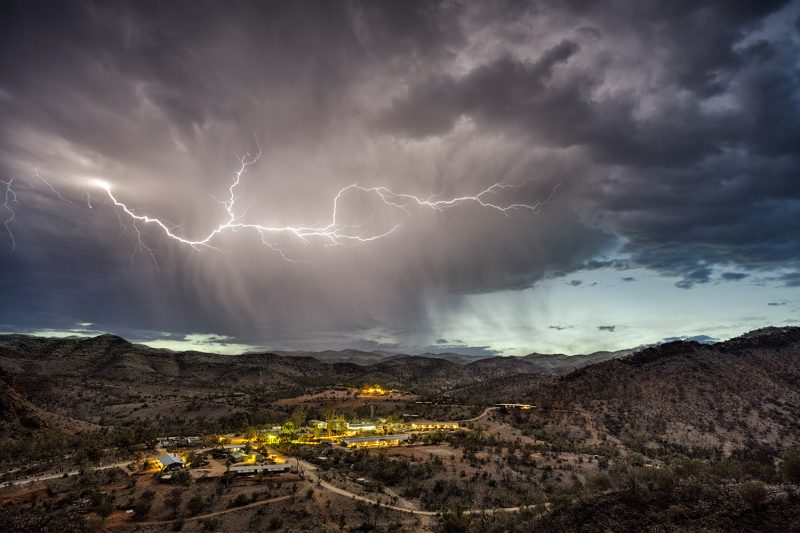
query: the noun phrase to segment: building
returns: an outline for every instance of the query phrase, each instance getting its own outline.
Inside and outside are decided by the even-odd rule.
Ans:
[[[348,448],[388,447],[393,446],[398,446],[402,443],[408,441],[409,436],[405,434],[400,434],[398,435],[385,435],[379,436],[357,437],[345,438],[341,441],[344,446]]]
[[[173,453],[165,453],[158,456],[157,459],[162,466],[162,470],[170,470],[179,469],[183,468],[184,464],[183,460],[180,457]]]
[[[361,433],[373,431],[377,431],[377,426],[373,423],[347,423],[347,435],[355,435]]]
[[[412,422],[411,425],[412,430],[454,430],[459,429],[459,424],[456,422],[442,422],[420,421]]]
[[[161,437],[156,441],[155,448],[157,450],[165,450],[171,448],[179,448],[197,445],[201,442],[201,438],[197,436],[180,437],[176,436],[169,437]]]
[[[232,461],[236,463],[240,463],[244,462],[248,459],[248,455],[240,451],[234,451],[229,454],[229,456]]]
[[[290,465],[287,463],[281,463],[277,464],[247,464],[233,465],[229,468],[229,472],[240,475],[253,474],[264,472],[273,474],[282,473],[286,473],[290,471]]]
[[[508,409],[515,408],[525,410],[529,410],[534,408],[535,406],[531,404],[513,403],[501,403],[496,405],[496,407],[504,408]]]

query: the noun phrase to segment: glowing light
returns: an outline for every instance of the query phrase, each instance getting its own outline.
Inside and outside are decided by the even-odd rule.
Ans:
[[[98,179],[93,179],[89,182],[95,187],[97,187],[102,189],[108,192],[110,192],[111,188],[111,184],[104,180]]]
[[[410,194],[395,192],[384,186],[368,187],[357,184],[352,184],[340,189],[332,199],[330,223],[318,225],[298,225],[274,226],[242,221],[245,213],[237,213],[237,203],[241,196],[237,191],[247,170],[259,160],[263,152],[260,144],[258,153],[251,158],[248,153],[239,158],[239,166],[228,189],[228,197],[224,200],[215,199],[224,209],[227,214],[226,220],[209,231],[205,236],[194,239],[176,233],[175,227],[158,218],[136,212],[113,193],[111,184],[102,180],[93,180],[93,185],[104,190],[116,209],[130,220],[137,234],[137,244],[133,254],[139,251],[147,251],[158,268],[153,250],[144,243],[138,223],[153,226],[169,239],[197,250],[205,248],[217,249],[211,242],[224,233],[239,230],[252,230],[260,236],[262,244],[275,251],[285,260],[295,262],[285,250],[279,247],[274,240],[281,234],[296,238],[307,244],[314,238],[335,246],[351,243],[366,243],[387,237],[400,228],[399,224],[386,228],[369,230],[364,228],[366,222],[355,224],[340,223],[340,203],[345,196],[358,192],[373,195],[387,207],[401,210],[410,216],[412,207],[427,208],[441,212],[449,208],[468,203],[472,203],[484,208],[495,210],[507,216],[513,212],[524,210],[534,212],[547,203],[557,190],[558,184],[554,187],[550,195],[543,201],[532,204],[520,203],[502,204],[492,198],[502,190],[510,189],[517,190],[520,186],[496,183],[473,195],[466,195],[448,199],[421,198]]]
[[[386,395],[395,391],[385,389],[379,384],[370,385],[366,384],[361,387],[360,394],[362,396],[377,396]]]

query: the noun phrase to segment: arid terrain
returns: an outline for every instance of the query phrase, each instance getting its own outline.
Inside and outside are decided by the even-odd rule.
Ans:
[[[156,350],[107,335],[91,338],[45,339],[19,335],[0,336],[0,528],[4,531],[478,531],[709,531],[800,530],[800,328],[768,328],[712,345],[681,341],[633,350],[576,356],[534,354],[524,357],[413,356],[365,352],[256,353],[234,356]],[[182,468],[172,469],[166,455],[172,453]]]

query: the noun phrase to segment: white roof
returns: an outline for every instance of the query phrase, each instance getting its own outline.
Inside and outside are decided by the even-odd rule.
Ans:
[[[174,464],[183,464],[182,458],[173,453],[165,453],[158,456],[158,460],[163,464],[161,465],[168,466]]]

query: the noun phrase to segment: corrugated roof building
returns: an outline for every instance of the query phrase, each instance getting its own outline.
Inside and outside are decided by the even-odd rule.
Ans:
[[[158,456],[157,459],[162,465],[162,470],[167,470],[183,468],[184,464],[183,460],[177,455],[173,453],[165,453]]]

